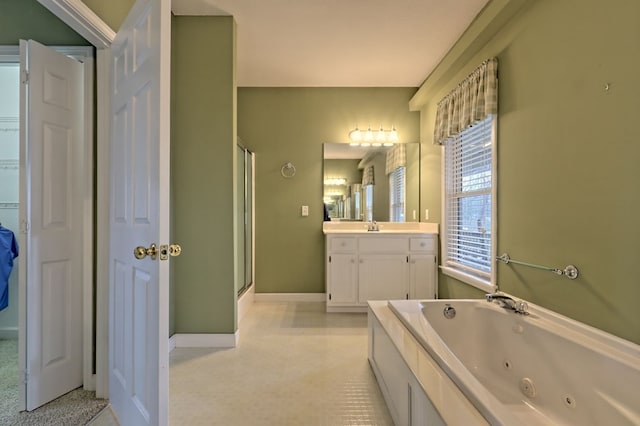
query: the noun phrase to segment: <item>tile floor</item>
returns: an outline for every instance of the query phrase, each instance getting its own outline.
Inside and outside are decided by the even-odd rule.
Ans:
[[[222,350],[200,349],[175,349],[170,355],[170,424],[179,426],[214,425],[236,426],[359,425],[393,425],[392,421],[367,360],[367,314],[325,314],[325,303],[297,302],[255,302],[241,323],[239,343],[236,348]]]

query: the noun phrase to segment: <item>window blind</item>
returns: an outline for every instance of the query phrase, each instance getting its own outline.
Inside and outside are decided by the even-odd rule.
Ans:
[[[364,185],[365,190],[364,205],[364,221],[373,221],[373,185]]]
[[[492,127],[493,115],[488,117],[454,136],[447,139],[445,143],[446,251],[446,264],[483,277],[490,277],[492,261],[491,257],[492,159]]]
[[[390,221],[397,222],[405,222],[405,197],[406,167],[398,167],[389,174],[390,202]]]

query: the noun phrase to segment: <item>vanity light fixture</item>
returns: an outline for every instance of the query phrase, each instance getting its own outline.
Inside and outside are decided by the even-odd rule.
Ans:
[[[344,195],[344,194],[340,192],[335,192],[335,191],[333,192],[327,192],[325,195],[326,198],[329,198],[329,200],[334,197],[343,197]]]
[[[345,185],[346,185],[346,178],[328,178],[324,180],[324,185],[340,186]]]
[[[374,132],[369,125],[367,130],[363,132],[357,127],[349,133],[350,145],[355,146],[391,146],[396,142],[398,142],[398,134],[396,128],[392,126],[391,130],[385,130],[382,126]]]

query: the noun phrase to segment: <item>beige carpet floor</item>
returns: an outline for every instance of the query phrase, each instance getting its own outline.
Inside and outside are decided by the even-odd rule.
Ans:
[[[0,340],[0,425],[7,426],[37,426],[81,426],[86,424],[107,405],[107,401],[103,399],[96,399],[94,392],[77,389],[31,412],[18,412],[18,357],[17,340]]]

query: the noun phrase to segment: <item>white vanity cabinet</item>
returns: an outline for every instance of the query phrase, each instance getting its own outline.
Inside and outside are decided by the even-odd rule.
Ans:
[[[365,305],[368,300],[388,300],[409,299],[408,290],[409,286],[408,277],[408,271],[409,267],[408,256],[401,254],[360,254],[358,268],[358,302]]]
[[[364,232],[342,233],[326,233],[326,272],[327,312],[366,312],[368,300],[429,299],[437,297],[437,234],[432,233]]]
[[[327,263],[326,267],[327,291],[328,297],[335,306],[352,306],[357,303],[358,296],[357,267],[356,240],[354,237],[336,237],[327,240]]]
[[[433,299],[437,298],[437,256],[434,254],[411,254],[409,258],[409,299]]]

